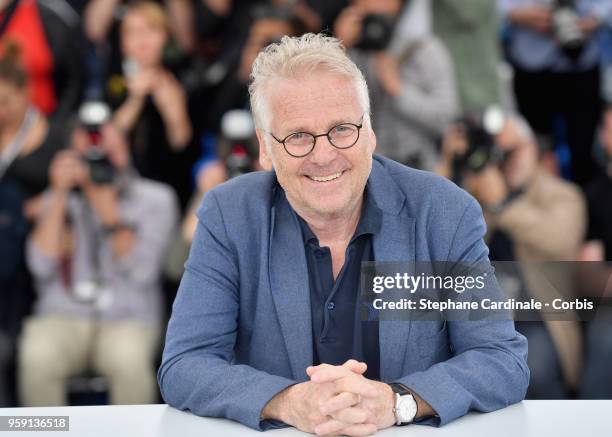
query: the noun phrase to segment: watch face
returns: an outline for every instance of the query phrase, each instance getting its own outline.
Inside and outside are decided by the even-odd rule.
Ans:
[[[400,421],[405,423],[412,422],[417,412],[417,407],[416,403],[414,399],[410,394],[406,396],[401,396],[398,405],[397,411],[398,417]]]

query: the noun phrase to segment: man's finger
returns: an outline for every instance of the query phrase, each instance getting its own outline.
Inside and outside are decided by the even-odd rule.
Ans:
[[[306,371],[307,375],[311,377],[314,373],[322,369],[332,368],[334,367],[338,367],[340,366],[335,366],[328,364],[324,363],[316,366],[311,366],[307,367]]]
[[[337,379],[333,381],[334,387],[336,393],[349,392],[366,397],[375,397],[379,394],[377,389],[373,385],[369,383],[367,379],[361,376],[353,374],[346,377]]]
[[[321,415],[329,415],[339,410],[357,405],[361,400],[361,396],[357,394],[348,392],[343,392],[331,398],[323,403],[320,408]]]
[[[362,436],[366,436],[375,434],[378,430],[375,424],[360,424],[358,425],[352,425],[345,428],[340,431],[342,435],[359,437]]]
[[[314,429],[314,433],[320,436],[337,435],[341,434],[339,432],[348,425],[340,421],[333,419],[327,421],[317,425]]]
[[[321,365],[310,375],[312,382],[328,382],[354,374],[348,367],[340,366]]]
[[[353,359],[350,359],[343,364],[343,367],[345,367],[355,373],[362,374],[367,370],[367,364]]]
[[[318,425],[314,428],[314,433],[321,436],[334,435],[363,436],[372,435],[377,431],[377,427],[373,424],[349,424],[333,419]]]
[[[376,388],[369,384],[367,379],[350,371],[346,368],[341,366],[329,366],[331,367],[324,368],[314,373],[311,377],[311,381],[318,383],[334,383],[335,393],[349,392],[368,397],[374,397],[378,395]]]
[[[367,410],[363,408],[355,407],[349,407],[338,411],[331,415],[333,419],[343,422],[347,424],[361,424],[369,422],[371,418],[371,413]]]
[[[311,366],[307,367],[306,372],[309,377],[311,377],[317,372],[323,369],[328,369],[336,367],[340,367],[345,368],[349,370],[354,373],[361,374],[365,373],[367,369],[367,364],[353,359],[350,359],[341,366],[336,366],[324,363],[316,366]]]

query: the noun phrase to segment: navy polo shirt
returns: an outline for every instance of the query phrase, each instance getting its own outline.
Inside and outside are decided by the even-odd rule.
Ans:
[[[382,211],[370,196],[366,185],[361,216],[354,234],[346,250],[344,263],[336,279],[333,278],[332,259],[329,247],[321,247],[317,238],[303,219],[296,214],[302,231],[308,268],[311,306],[314,366],[323,363],[339,365],[352,358],[364,362],[369,366],[365,377],[376,380],[380,379],[380,357],[377,321],[361,321],[359,315],[361,262],[366,261],[374,261],[372,239],[380,230],[382,222]]]

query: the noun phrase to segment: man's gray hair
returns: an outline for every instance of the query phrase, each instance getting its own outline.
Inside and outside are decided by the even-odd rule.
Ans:
[[[269,85],[280,78],[291,79],[296,79],[305,74],[320,70],[345,76],[355,83],[362,108],[365,114],[364,121],[369,123],[370,105],[367,84],[362,73],[352,60],[347,56],[346,51],[340,40],[321,34],[308,33],[298,37],[283,36],[279,43],[273,43],[260,52],[253,64],[251,74],[251,82],[249,86],[250,100],[255,126],[261,129],[269,129],[269,123],[266,90]]]

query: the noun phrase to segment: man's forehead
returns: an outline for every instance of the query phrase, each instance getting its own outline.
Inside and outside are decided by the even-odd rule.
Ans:
[[[346,77],[332,74],[322,74],[320,75],[295,79],[284,79],[275,83],[269,94],[269,109],[271,117],[271,129],[284,130],[305,130],[320,129],[347,121],[357,122],[363,111],[355,83]]]

